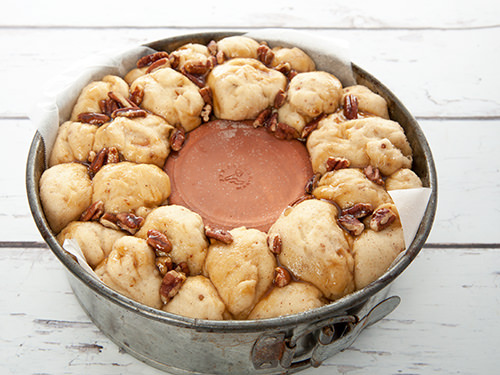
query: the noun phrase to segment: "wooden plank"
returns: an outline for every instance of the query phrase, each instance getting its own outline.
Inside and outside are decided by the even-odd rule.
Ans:
[[[257,0],[239,3],[237,12],[233,11],[235,5],[228,0],[209,3],[199,0],[176,3],[173,9],[160,0],[149,0],[146,6],[137,6],[136,2],[122,0],[119,13],[115,4],[96,0],[89,0],[82,5],[50,0],[41,3],[29,0],[22,0],[9,4],[0,15],[0,25],[67,26],[119,27],[126,26],[141,27],[145,26],[198,27],[239,27],[249,25],[257,27],[303,27],[350,28],[354,27],[369,28],[448,28],[481,27],[498,24],[498,9],[493,8],[496,4],[488,0],[478,0],[473,3],[464,1],[442,1],[422,0],[417,3],[411,3],[388,0],[377,1],[363,0],[348,4],[339,0],[322,0],[311,3],[285,0]]]
[[[500,300],[497,291],[500,286],[500,250],[427,249],[423,251],[409,267],[393,284],[390,295],[401,295],[402,303],[390,316],[363,332],[351,348],[326,361],[318,370],[307,370],[302,374],[347,374],[387,373],[494,374],[498,365],[497,350],[500,344],[499,323]],[[0,299],[0,372],[5,373],[129,374],[142,373],[160,374],[155,370],[150,368],[121,351],[92,324],[76,301],[69,287],[62,266],[47,249],[0,249],[0,280],[3,284]]]
[[[457,30],[326,30],[319,29],[307,30],[314,35],[343,39],[351,44],[351,60],[373,74],[389,87],[403,102],[415,116],[430,118],[453,118],[466,117],[471,118],[500,117],[500,97],[494,80],[500,61],[500,49],[491,48],[500,37],[500,27],[491,29]],[[0,116],[25,116],[33,105],[40,101],[40,96],[46,89],[48,83],[69,67],[79,64],[89,56],[94,57],[99,54],[112,55],[112,50],[129,48],[145,42],[200,30],[164,28],[160,29],[153,28],[139,29],[132,28],[118,29],[64,29],[0,28],[0,47],[3,52],[0,56],[0,74],[4,88],[0,93]]]

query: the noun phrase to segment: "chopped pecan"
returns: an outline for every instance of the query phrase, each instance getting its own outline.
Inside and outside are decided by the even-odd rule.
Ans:
[[[106,164],[117,163],[121,162],[120,161],[120,155],[118,149],[115,147],[109,147],[108,152],[106,158]]]
[[[120,230],[120,229],[117,224],[117,219],[115,214],[109,213],[104,213],[104,215],[100,218],[99,222],[104,226],[111,229]]]
[[[171,134],[169,139],[171,148],[174,151],[180,151],[182,148],[185,141],[185,130],[181,127],[173,130]]]
[[[116,101],[113,100],[109,98],[105,99],[102,99],[99,103],[99,105],[101,112],[111,118],[111,114],[117,109],[119,108],[119,106]]]
[[[370,215],[373,213],[373,208],[371,204],[367,203],[358,203],[354,205],[341,211],[341,216],[346,215],[351,215],[355,217],[356,219],[360,219]]]
[[[218,51],[216,54],[217,63],[219,64],[223,64],[227,59],[225,53],[222,51]]]
[[[272,110],[269,108],[267,108],[260,113],[254,121],[253,124],[254,128],[260,127],[264,125],[271,115],[272,114]]]
[[[212,91],[211,90],[209,86],[205,86],[199,90],[199,92],[203,99],[206,104],[208,104],[212,105],[213,101]]]
[[[144,110],[137,107],[129,107],[127,108],[120,108],[116,110],[112,113],[112,118],[121,117],[133,118],[146,117],[148,113]]]
[[[267,242],[268,242],[268,246],[272,253],[276,254],[280,254],[282,249],[282,241],[279,235],[275,235],[273,239],[271,244],[270,237],[268,237]]]
[[[164,51],[160,51],[143,57],[138,60],[137,64],[137,68],[142,68],[150,65],[156,61],[161,59],[163,58],[167,58],[169,57],[168,53]]]
[[[187,277],[188,275],[189,277],[190,273],[189,267],[187,262],[181,262],[175,267],[175,271],[184,273]]]
[[[226,230],[213,228],[211,226],[207,225],[205,227],[205,233],[206,237],[219,241],[225,244],[229,244],[233,242],[233,238],[230,232]]]
[[[292,69],[291,69],[287,75],[288,80],[290,81],[299,73],[296,70]]]
[[[104,212],[104,201],[103,203],[102,199],[91,204],[82,214],[80,218],[80,221],[98,221],[103,214]]]
[[[285,75],[287,75],[289,74],[291,70],[291,66],[289,62],[283,62],[285,63],[280,63],[275,67],[275,71],[276,70],[280,72]]]
[[[291,282],[292,278],[290,272],[286,269],[285,268],[280,266],[275,268],[274,277],[273,281],[274,285],[281,288],[287,285]]]
[[[178,55],[174,53],[170,55],[169,59],[170,65],[172,69],[177,69],[179,65],[180,61],[180,59]]]
[[[201,115],[203,121],[205,122],[209,122],[210,120],[210,115],[212,111],[212,105],[206,103],[202,110],[200,115]]]
[[[147,233],[147,244],[152,247],[155,251],[156,256],[161,257],[167,256],[167,255],[173,248],[171,243],[167,236],[163,233],[159,231],[154,229],[150,229]]]
[[[179,291],[186,279],[186,275],[184,273],[178,272],[174,270],[169,270],[164,276],[160,288],[160,296],[164,304],[168,303]]]
[[[328,172],[337,170],[347,168],[350,166],[350,162],[348,159],[337,157],[329,157],[326,162],[326,171]]]
[[[136,107],[136,105],[119,93],[115,93],[111,91],[109,92],[108,93],[108,97],[112,100],[116,102],[118,107],[124,107],[122,108],[132,107]]]
[[[287,124],[281,122],[277,122],[276,129],[274,135],[279,139],[291,140],[299,137],[299,134],[297,130]]]
[[[302,131],[301,136],[302,138],[306,138],[318,127],[319,123],[325,116],[325,114],[321,114],[315,118],[307,124],[305,126]]]
[[[361,234],[365,228],[363,223],[356,218],[352,215],[347,214],[340,216],[337,220],[338,224],[351,234],[355,236],[357,236]]]
[[[103,148],[98,152],[89,166],[88,169],[91,176],[92,177],[106,164],[109,151],[109,149],[107,148]]]
[[[163,67],[167,68],[170,67],[170,62],[169,58],[165,57],[155,61],[148,67],[145,73],[148,74],[159,68]]]
[[[184,64],[183,69],[188,73],[196,75],[203,75],[207,73],[207,72],[210,68],[210,64],[209,60],[204,61],[206,62],[201,61],[197,61],[189,60]]]
[[[130,93],[130,100],[138,106],[141,104],[144,96],[144,92],[142,88],[138,86],[134,89],[134,91]]]
[[[269,131],[271,132],[275,132],[277,128],[278,124],[278,114],[279,113],[275,112],[268,117],[263,126]]]
[[[257,51],[257,55],[259,60],[266,65],[269,66],[272,62],[274,58],[274,52],[270,49],[268,45],[264,44],[262,44],[258,47]]]
[[[358,101],[357,97],[351,94],[344,96],[344,103],[343,112],[345,117],[350,120],[357,119],[358,117]]]
[[[162,257],[157,257],[155,261],[156,266],[162,276],[164,276],[167,272],[172,270],[173,268],[173,264],[172,259],[168,256],[160,256]]]
[[[105,114],[101,113],[91,112],[83,112],[85,113],[80,113],[77,117],[78,121],[80,122],[98,126],[102,125],[107,122],[110,121],[110,117]]]
[[[371,181],[379,185],[383,186],[385,183],[380,174],[380,173],[379,169],[369,165],[363,169],[363,171],[367,178]]]
[[[134,234],[139,230],[142,225],[144,221],[144,217],[137,216],[131,213],[124,212],[116,214],[116,218],[117,220],[116,224],[119,228],[132,234]]]
[[[381,208],[374,212],[370,221],[370,228],[375,231],[381,231],[389,226],[395,221],[397,216],[391,209],[387,208]]]
[[[279,108],[285,103],[286,99],[286,92],[282,89],[280,89],[276,95],[275,97],[274,104],[274,108],[278,109]]]
[[[207,60],[207,65],[209,70],[213,69],[217,64],[217,58],[214,56],[209,56]]]
[[[214,56],[217,54],[218,48],[217,42],[214,40],[212,40],[208,43],[207,48],[208,50],[211,55]]]
[[[308,194],[312,194],[313,190],[316,188],[319,181],[321,177],[321,174],[317,173],[315,173],[308,181],[305,186],[305,192]]]
[[[187,71],[185,66],[181,68],[181,73],[187,77],[188,79],[200,88],[202,88],[206,85],[205,78],[204,76],[196,74],[193,74]]]

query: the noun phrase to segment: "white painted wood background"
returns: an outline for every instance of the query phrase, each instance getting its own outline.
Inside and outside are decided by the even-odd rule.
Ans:
[[[412,265],[395,281],[392,292],[402,297],[402,303],[393,314],[364,332],[351,348],[329,360],[321,368],[308,370],[303,374],[497,374],[499,365],[500,326],[500,188],[500,4],[492,0],[460,1],[310,1],[254,0],[244,3],[232,1],[185,1],[109,2],[90,0],[84,2],[20,0],[3,5],[0,14],[0,124],[4,135],[0,139],[1,172],[0,185],[0,374],[156,374],[160,373],[121,351],[92,324],[79,306],[68,285],[63,268],[44,244],[31,218],[27,204],[24,185],[25,164],[28,148],[36,127],[28,117],[46,83],[59,72],[85,57],[115,48],[123,48],[174,35],[199,31],[271,27],[303,29],[317,35],[344,39],[350,42],[352,60],[384,82],[403,102],[419,121],[433,150],[439,178],[438,214],[427,244]]]

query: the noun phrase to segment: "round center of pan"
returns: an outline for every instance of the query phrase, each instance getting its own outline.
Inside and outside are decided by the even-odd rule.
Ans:
[[[304,188],[313,173],[307,149],[300,141],[294,140],[290,141],[277,139],[264,128],[254,128],[250,121],[239,122],[223,120],[217,120],[202,125],[189,133],[182,149],[178,152],[173,152],[168,158],[165,169],[171,180],[172,192],[169,198],[170,203],[184,206],[201,215],[205,223],[221,229],[231,229],[241,226],[267,231],[287,206],[304,194]]]

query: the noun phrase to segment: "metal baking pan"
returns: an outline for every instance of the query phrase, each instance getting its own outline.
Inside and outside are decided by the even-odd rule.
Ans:
[[[417,256],[429,234],[435,215],[437,200],[437,177],[431,150],[421,129],[416,121],[399,100],[380,81],[353,63],[354,76],[358,83],[366,86],[386,99],[389,105],[390,117],[402,125],[413,150],[413,169],[422,180],[425,187],[430,187],[432,191],[425,213],[415,238],[408,248],[382,276],[364,288],[320,308],[297,314],[264,320],[230,321],[214,321],[193,319],[168,313],[143,305],[116,292],[97,280],[89,274],[59,245],[46,220],[39,198],[39,179],[45,167],[44,144],[40,134],[36,133],[32,142],[27,161],[26,180],[28,198],[33,217],[42,236],[52,251],[66,267],[70,284],[81,306],[99,329],[120,347],[137,358],[154,367],[176,374],[277,374],[297,372],[310,366],[317,367],[326,359],[350,346],[365,327],[378,321],[396,308],[401,297],[389,295],[390,285]],[[178,36],[149,43],[149,47],[159,50],[171,51],[188,42],[207,44],[212,39],[218,40],[226,36],[242,34],[231,32],[214,32]]]

